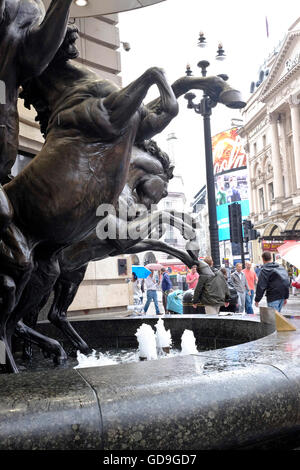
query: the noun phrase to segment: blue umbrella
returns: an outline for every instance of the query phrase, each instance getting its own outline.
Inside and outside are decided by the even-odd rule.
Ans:
[[[151,272],[151,271],[143,266],[136,265],[132,265],[132,272],[135,273],[138,278],[142,278],[143,279],[148,277]]]

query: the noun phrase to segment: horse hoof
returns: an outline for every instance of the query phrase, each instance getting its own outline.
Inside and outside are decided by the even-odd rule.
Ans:
[[[84,344],[86,345],[82,345],[78,348],[82,354],[88,355],[92,354],[93,351],[88,345]]]
[[[62,365],[66,363],[67,361],[67,356],[66,354],[62,354],[59,356],[54,356],[53,361],[55,365]]]

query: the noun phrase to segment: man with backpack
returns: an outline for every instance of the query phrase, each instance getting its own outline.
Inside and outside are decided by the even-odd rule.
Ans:
[[[199,302],[204,305],[206,314],[218,314],[222,305],[228,307],[230,299],[229,289],[225,278],[222,272],[214,268],[212,258],[209,256],[203,259],[211,268],[211,274],[203,274],[199,269],[199,276],[197,285],[194,292],[193,301],[193,307],[196,308]]]
[[[280,312],[283,305],[285,305],[289,296],[289,288],[290,282],[288,274],[282,265],[272,262],[272,253],[266,250],[262,255],[263,265],[261,269],[256,290],[255,302],[256,308],[266,291],[266,294],[268,307],[271,307]]]

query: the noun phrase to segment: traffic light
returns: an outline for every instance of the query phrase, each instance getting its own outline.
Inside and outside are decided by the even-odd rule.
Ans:
[[[239,203],[233,203],[228,206],[229,213],[230,235],[230,241],[233,243],[240,243],[242,240],[242,220],[241,207]]]
[[[260,233],[255,229],[252,229],[250,232],[250,240],[255,240],[260,237]]]
[[[243,221],[244,235],[244,239],[247,243],[250,240],[256,240],[260,236],[259,232],[255,229],[254,230],[254,226],[251,221],[252,220],[245,220]]]
[[[250,237],[250,233],[252,229],[253,226],[250,220],[244,220],[243,223],[244,235],[243,237],[245,242],[247,242],[251,239]]]

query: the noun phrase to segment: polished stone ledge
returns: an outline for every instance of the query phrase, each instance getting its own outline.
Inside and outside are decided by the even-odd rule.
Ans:
[[[299,445],[300,439],[300,319],[289,320],[297,327],[297,331],[283,332],[271,332],[265,337],[225,348],[201,352],[197,355],[175,357],[140,363],[129,363],[98,368],[53,371],[0,376],[0,449],[41,449],[176,450],[232,449],[245,448],[279,448],[284,445]],[[225,324],[227,332],[234,329],[244,331],[263,328],[258,317],[210,317],[197,315],[197,319],[189,318],[190,325],[196,322],[211,323],[210,331]]]

